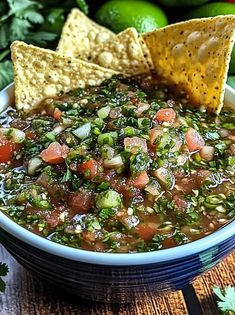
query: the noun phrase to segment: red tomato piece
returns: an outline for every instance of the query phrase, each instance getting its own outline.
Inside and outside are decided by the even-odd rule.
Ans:
[[[185,139],[189,150],[191,152],[195,152],[199,151],[205,146],[205,142],[201,135],[195,129],[191,128],[189,128],[186,133],[185,135]]]
[[[77,171],[78,169],[78,173],[80,173],[84,175],[87,179],[91,179],[98,175],[99,171],[99,166],[100,166],[98,162],[94,159],[90,159],[90,160],[84,162],[79,165]]]
[[[149,178],[146,171],[141,172],[139,175],[138,174],[136,178],[132,180],[132,183],[135,188],[143,189],[148,183],[149,182]]]
[[[63,144],[62,146],[59,142],[54,142],[50,144],[47,149],[43,150],[40,155],[43,160],[44,161],[49,164],[59,164],[63,163],[68,154],[70,150],[67,146]]]
[[[71,194],[68,200],[68,204],[69,208],[73,211],[74,214],[80,214],[87,213],[93,205],[94,201],[94,197],[93,192],[84,190],[84,191],[75,192]]]
[[[145,241],[149,241],[153,238],[157,231],[158,227],[158,225],[156,223],[152,222],[147,222],[145,223],[141,223],[136,227],[136,231],[139,236]]]
[[[167,122],[171,124],[173,124],[175,120],[176,116],[176,115],[175,111],[171,108],[164,108],[166,109],[162,109],[158,110],[154,118],[156,120],[160,123]]]
[[[4,137],[0,135],[0,163],[6,163],[10,161],[13,155],[14,151],[14,144],[10,141],[9,141]]]
[[[31,140],[36,138],[37,136],[35,132],[31,131],[26,131],[25,135],[26,133],[26,138]]]
[[[175,202],[175,204],[177,207],[181,212],[185,212],[187,210],[189,203],[188,205],[188,201],[185,200],[183,196],[175,195],[173,198]]]
[[[61,116],[62,116],[62,112],[59,108],[55,108],[54,111],[53,116],[55,120],[60,120]]]

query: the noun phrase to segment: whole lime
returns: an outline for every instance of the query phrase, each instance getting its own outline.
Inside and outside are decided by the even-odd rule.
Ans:
[[[103,4],[98,10],[95,15],[95,19],[98,23],[103,25],[111,29],[116,33],[124,30],[129,27],[135,27],[139,33],[146,32],[162,27],[166,26],[168,22],[167,18],[163,10],[156,5],[152,3],[145,1],[138,1],[130,0],[126,1],[118,0],[112,0]]]
[[[187,14],[185,16],[186,19],[198,18],[205,17],[211,17],[219,15],[222,15],[235,14],[235,4],[231,3],[221,2],[216,2],[212,3],[208,3],[199,7],[194,9]]]
[[[231,3],[221,2],[217,2],[213,3],[209,3],[201,6],[191,11],[186,15],[183,17],[186,19],[198,18],[207,17],[213,17],[219,15],[224,15],[235,14],[235,4]],[[235,47],[234,45],[233,49],[230,63],[229,72],[231,74],[235,74]]]
[[[203,4],[209,1],[210,0],[158,0],[159,3],[165,6],[170,7],[191,7]]]

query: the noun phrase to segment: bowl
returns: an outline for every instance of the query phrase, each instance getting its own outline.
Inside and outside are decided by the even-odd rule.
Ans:
[[[172,291],[183,289],[198,276],[209,270],[217,264],[235,248],[235,220],[229,223],[210,235],[203,238],[184,245],[152,252],[140,253],[99,253],[72,248],[64,246],[38,236],[18,225],[0,211],[0,239],[2,244],[18,262],[30,271],[37,274],[44,280],[48,281],[72,294],[89,300],[107,302],[130,302],[134,299],[140,300],[144,297],[163,294]],[[14,87],[12,83],[0,93],[0,111],[14,102]],[[225,97],[226,104],[235,108],[235,91],[227,85]]]

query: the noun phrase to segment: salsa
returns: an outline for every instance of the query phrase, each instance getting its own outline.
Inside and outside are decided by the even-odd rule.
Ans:
[[[20,225],[33,232],[51,240],[71,247],[104,252],[138,252],[151,251],[175,246],[193,241],[211,233],[235,217],[235,113],[224,109],[219,117],[207,112],[203,106],[199,109],[193,108],[189,103],[186,95],[180,91],[176,92],[162,83],[155,77],[143,76],[128,78],[115,76],[96,87],[80,88],[54,98],[47,98],[40,105],[37,111],[27,117],[10,107],[0,115],[0,209]]]

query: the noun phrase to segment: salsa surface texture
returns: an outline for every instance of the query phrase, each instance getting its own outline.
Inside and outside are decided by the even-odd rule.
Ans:
[[[211,233],[235,217],[235,114],[224,109],[219,117],[207,113],[203,106],[199,109],[192,108],[183,93],[176,93],[160,83],[153,77],[139,77],[127,79],[120,77],[112,77],[100,86],[76,90],[55,98],[49,98],[43,101],[39,110],[29,117],[25,117],[10,107],[0,115],[0,208],[16,222],[31,231],[62,244],[82,249],[105,252],[139,252],[150,251],[171,247],[190,242]]]

